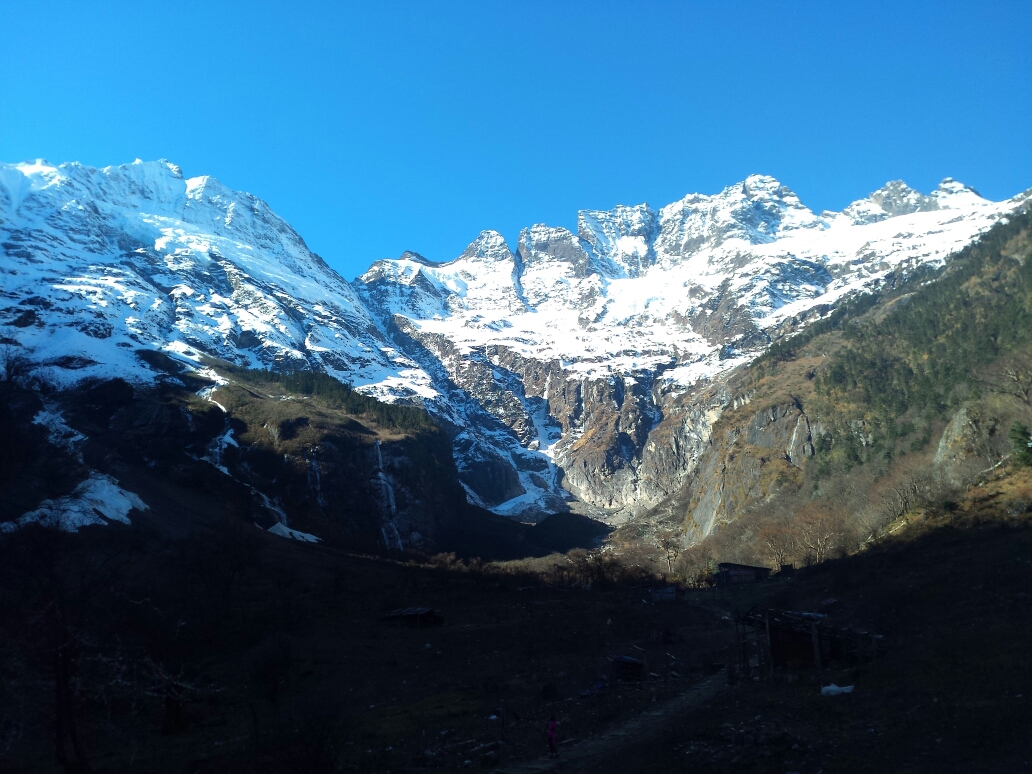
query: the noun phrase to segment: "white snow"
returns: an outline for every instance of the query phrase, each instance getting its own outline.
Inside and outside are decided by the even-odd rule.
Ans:
[[[301,237],[255,196],[228,190],[212,177],[184,179],[176,165],[160,160],[96,169],[72,163],[55,167],[42,162],[0,166],[0,240],[4,241],[3,288],[6,306],[37,311],[41,323],[9,330],[14,338],[40,363],[71,355],[91,358],[96,364],[76,369],[53,368],[53,379],[62,385],[93,377],[121,376],[144,382],[156,376],[134,356],[138,349],[156,349],[196,362],[206,353],[252,367],[267,367],[275,363],[328,370],[390,399],[432,396],[428,378],[414,378],[419,390],[409,391],[405,378],[380,386],[385,378],[420,369],[402,354],[380,351],[388,343],[349,284],[307,249]]]
[[[678,365],[664,376],[685,387],[734,364],[716,359],[717,348],[692,328],[691,320],[704,310],[707,301],[729,292],[760,329],[769,329],[817,305],[834,303],[844,296],[873,285],[893,270],[940,264],[1017,206],[1018,199],[997,203],[986,201],[964,186],[947,180],[936,194],[939,208],[858,224],[847,218],[821,218],[803,206],[793,193],[771,178],[755,176],[714,196],[692,195],[655,213],[646,206],[580,214],[581,239],[564,230],[538,226],[525,230],[520,242],[525,267],[520,280],[526,305],[511,303],[516,294],[511,255],[499,248],[495,264],[479,271],[471,267],[470,250],[456,261],[427,268],[408,261],[380,261],[360,280],[364,283],[410,276],[415,271],[434,276],[434,287],[452,292],[427,315],[425,293],[373,299],[391,314],[403,314],[422,332],[443,336],[462,353],[499,345],[541,361],[560,359],[573,379],[626,373],[670,363],[672,355]],[[647,263],[647,235],[653,236],[654,262]],[[493,324],[501,310],[505,311],[504,326]],[[632,257],[641,267],[629,270]]]
[[[81,462],[82,456],[79,446],[85,441],[86,437],[66,424],[63,415],[55,407],[51,406],[38,412],[33,419],[33,423],[46,427],[49,431],[48,442],[65,450],[72,454]]]
[[[117,481],[111,477],[93,471],[87,479],[80,483],[70,495],[41,502],[37,508],[26,513],[16,521],[0,524],[0,531],[11,532],[30,523],[38,523],[46,527],[76,533],[80,527],[105,524],[113,520],[129,525],[128,513],[134,508],[140,511],[148,510],[148,506],[135,494],[119,487]]]
[[[268,532],[283,537],[296,540],[303,542],[307,542],[316,543],[321,542],[321,538],[311,534],[289,528],[281,523],[277,523],[266,531]]]
[[[535,431],[523,450],[513,434],[478,428],[476,400],[455,390],[464,362],[502,349],[542,364],[560,364],[565,380],[624,378],[659,370],[657,387],[674,393],[715,377],[762,352],[764,337],[788,321],[875,286],[890,274],[942,263],[1029,198],[992,202],[950,178],[927,196],[896,180],[838,213],[812,213],[789,188],[769,176],[754,175],[713,195],[692,194],[656,210],[645,204],[579,213],[577,233],[540,224],[523,230],[515,253],[496,231],[484,231],[453,261],[437,264],[413,254],[376,262],[353,286],[334,273],[266,203],[247,193],[233,192],[211,177],[184,178],[180,169],[165,160],[102,168],[38,162],[0,166],[0,242],[6,246],[0,271],[5,308],[36,313],[29,325],[0,325],[39,364],[79,361],[76,367],[50,367],[57,384],[117,376],[143,382],[158,377],[135,354],[140,349],[160,350],[221,384],[225,381],[200,364],[206,354],[249,367],[308,368],[324,371],[379,399],[419,404],[501,455],[524,452],[545,462],[544,480],[555,480],[562,448],[575,438],[577,427],[559,439],[536,394],[508,381],[518,378],[496,370],[492,389],[507,389],[523,404],[523,421]],[[545,495],[525,472],[519,475],[527,495],[494,509],[512,514]],[[411,349],[391,337],[396,320],[421,343]],[[234,440],[228,431],[219,438],[215,457]],[[715,334],[726,326],[729,342],[722,349]],[[58,437],[64,432],[47,417],[40,418]],[[751,340],[734,335],[751,327],[758,333]]]
[[[694,194],[656,211],[645,205],[579,213],[578,233],[538,224],[522,231],[515,256],[494,232],[483,232],[458,259],[437,265],[411,257],[378,261],[355,284],[362,297],[385,318],[403,317],[444,373],[433,378],[439,399],[423,393],[431,408],[468,429],[469,434],[507,454],[506,440],[474,428],[443,406],[450,399],[440,376],[461,384],[467,360],[501,348],[538,363],[560,363],[566,380],[609,379],[662,370],[657,378],[663,390],[679,392],[748,362],[763,350],[763,338],[732,340],[729,347],[720,348],[701,323],[719,312],[715,327],[725,324],[768,332],[816,308],[829,308],[847,296],[874,288],[889,274],[942,263],[1021,204],[1025,195],[1002,202],[987,201],[965,186],[948,180],[928,197],[895,182],[839,213],[814,214],[787,188],[771,177],[753,176],[712,196]],[[549,463],[544,479],[554,478],[557,453],[575,440],[576,427],[557,440],[551,436],[535,406],[523,398],[526,420],[536,431],[526,450]],[[517,514],[545,495],[525,472],[519,477],[527,493],[492,509],[499,513]],[[506,389],[495,370],[492,390]]]

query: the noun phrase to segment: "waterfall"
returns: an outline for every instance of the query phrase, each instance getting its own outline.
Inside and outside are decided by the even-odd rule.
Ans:
[[[310,457],[307,459],[308,465],[307,475],[309,488],[315,490],[317,504],[321,507],[326,507],[325,499],[321,490],[321,472],[316,451],[313,450]]]
[[[289,527],[287,515],[281,506],[276,502],[272,500],[266,495],[252,486],[252,492],[258,496],[262,503],[269,511],[273,513],[276,518],[278,523],[285,527]]]
[[[381,530],[386,547],[391,550],[403,551],[403,546],[400,535],[394,522],[396,514],[396,505],[394,489],[388,477],[383,468],[383,460],[380,440],[376,439],[375,444],[377,459],[377,475],[381,488],[381,493],[385,514],[385,522]]]
[[[394,491],[389,479],[383,469],[383,462],[380,442],[378,438],[375,443],[378,463],[378,476],[381,486],[381,491],[385,508],[390,519],[392,521],[396,513],[396,504]]]

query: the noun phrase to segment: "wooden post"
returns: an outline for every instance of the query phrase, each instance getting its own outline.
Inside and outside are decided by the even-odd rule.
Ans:
[[[814,660],[815,666],[818,671],[822,670],[819,638],[816,623],[811,624],[812,635],[812,639],[814,655]]]
[[[766,652],[769,677],[773,680],[773,674],[774,664],[772,654],[771,638],[769,622],[769,612],[765,612],[766,642]]]
[[[744,674],[748,672],[745,666],[744,645],[742,641],[741,631],[740,629],[741,625],[737,620],[735,623],[735,643],[737,660],[739,669]]]

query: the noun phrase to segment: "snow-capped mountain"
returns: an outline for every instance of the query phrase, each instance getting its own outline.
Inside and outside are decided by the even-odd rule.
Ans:
[[[522,231],[514,251],[497,232],[485,231],[456,260],[437,264],[414,253],[376,263],[352,285],[336,275],[264,201],[226,189],[211,177],[184,179],[177,166],[163,161],[104,168],[38,163],[0,166],[0,242],[3,284],[2,335],[63,381],[117,374],[141,380],[153,377],[136,351],[154,349],[188,361],[206,354],[254,367],[322,369],[379,398],[423,403],[449,430],[462,480],[471,501],[510,516],[531,516],[570,507],[572,496],[600,515],[649,508],[690,476],[713,422],[729,399],[718,390],[699,389],[845,297],[919,265],[940,264],[1028,198],[991,202],[951,179],[927,197],[896,181],[840,212],[815,214],[790,190],[771,177],[753,176],[712,196],[693,194],[658,210],[642,205],[579,213],[577,233],[538,224]]]
[[[713,196],[692,194],[657,211],[645,205],[579,213],[577,233],[538,224],[521,232],[515,254],[496,232],[484,231],[460,258],[438,265],[411,254],[375,263],[355,284],[359,293],[380,316],[393,319],[403,351],[458,386],[509,429],[509,453],[521,460],[534,451],[539,467],[519,471],[521,494],[504,502],[484,501],[502,513],[536,502],[558,482],[582,501],[605,511],[649,507],[688,475],[726,396],[706,405],[682,401],[684,393],[758,354],[777,336],[830,309],[840,299],[919,265],[940,264],[1019,204],[1025,196],[994,204],[949,178],[927,197],[896,181],[838,213],[813,214],[789,188],[770,177],[754,176]]]
[[[894,183],[842,212],[816,215],[802,205],[794,193],[771,178],[755,176],[714,196],[691,195],[656,212],[645,205],[579,213],[578,234],[540,224],[522,231],[515,255],[496,232],[484,231],[457,260],[437,265],[410,253],[397,260],[379,260],[359,279],[358,290],[381,314],[405,316],[423,333],[443,333],[465,352],[488,345],[505,346],[540,361],[562,360],[567,371],[588,376],[630,372],[641,367],[680,367],[679,372],[665,374],[687,386],[712,372],[713,359],[754,350],[740,346],[817,304],[828,304],[895,269],[941,262],[1013,207],[1015,202],[991,203],[954,181],[947,181],[929,198]],[[729,308],[720,325],[705,324],[722,303]]]
[[[36,361],[51,365],[58,381],[128,373],[146,379],[146,371],[135,354],[138,349],[157,349],[195,361],[201,352],[251,367],[317,368],[377,391],[390,392],[391,381],[404,378],[405,393],[432,395],[427,377],[388,346],[351,286],[308,249],[300,236],[259,198],[228,190],[212,177],[184,178],[176,165],[163,161],[94,169],[77,164],[49,165],[44,161],[0,167],[0,242],[3,258],[4,335],[25,347]]]

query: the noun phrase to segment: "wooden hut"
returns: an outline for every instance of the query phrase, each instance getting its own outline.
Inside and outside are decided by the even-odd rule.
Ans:
[[[736,628],[743,663],[747,664],[754,658],[768,670],[774,667],[799,668],[814,667],[820,670],[833,662],[849,662],[856,663],[871,660],[879,655],[882,649],[882,637],[862,629],[830,622],[824,614],[779,610],[754,607],[737,619]]]
[[[716,576],[717,587],[727,587],[744,583],[752,583],[766,581],[770,576],[771,572],[770,568],[725,562],[719,564]]]

